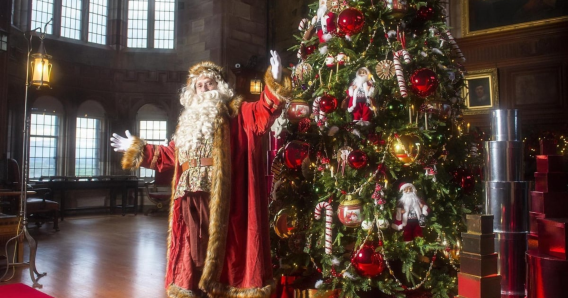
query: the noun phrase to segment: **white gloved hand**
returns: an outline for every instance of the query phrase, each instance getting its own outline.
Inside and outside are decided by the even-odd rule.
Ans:
[[[270,59],[270,62],[272,67],[271,72],[272,70],[272,75],[275,81],[280,82],[281,79],[282,69],[280,57],[276,51],[271,50],[270,52],[272,56]]]
[[[130,148],[132,144],[134,139],[128,130],[125,131],[126,138],[122,137],[115,133],[114,132],[112,136],[110,139],[111,143],[110,146],[113,147],[115,152],[124,152],[129,148]]]

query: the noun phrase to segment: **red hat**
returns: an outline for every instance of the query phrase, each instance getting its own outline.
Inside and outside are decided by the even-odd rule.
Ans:
[[[405,188],[410,187],[412,188],[413,192],[416,192],[416,188],[415,187],[412,183],[404,182],[400,184],[399,188],[399,192],[403,191]]]

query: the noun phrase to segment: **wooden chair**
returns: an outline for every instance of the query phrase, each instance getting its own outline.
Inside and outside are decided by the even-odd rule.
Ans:
[[[145,212],[145,215],[163,210],[165,206],[168,207],[172,195],[171,190],[171,184],[173,177],[174,171],[173,169],[168,171],[160,172],[156,169],[155,174],[154,181],[150,182],[146,184],[146,194],[151,202],[152,202],[156,205]]]
[[[36,195],[30,195],[27,197],[26,208],[26,215],[30,221],[34,221],[39,228],[42,224],[48,221],[53,221],[53,229],[59,231],[58,223],[59,219],[59,203],[49,199],[52,193],[50,189],[46,188],[34,188],[30,186],[27,189],[31,191],[35,191]],[[20,181],[21,179],[19,163],[13,159],[7,159],[7,186],[14,190],[18,191],[21,190],[21,185]]]

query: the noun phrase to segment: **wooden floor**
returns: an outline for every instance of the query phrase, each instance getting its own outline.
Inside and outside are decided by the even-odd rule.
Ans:
[[[42,287],[38,290],[56,298],[124,298],[129,297],[152,298],[165,298],[164,282],[166,258],[167,212],[148,216],[140,215],[96,215],[76,217],[67,217],[60,224],[60,232],[54,232],[50,223],[38,229],[31,223],[28,230],[38,242],[36,266],[40,273],[47,271],[47,275],[38,280]],[[29,268],[16,268],[14,277],[6,282],[0,282],[1,285],[21,282],[32,287]],[[27,245],[25,251],[25,260],[29,259]],[[1,270],[0,276],[5,272]],[[8,276],[12,273],[11,269]]]

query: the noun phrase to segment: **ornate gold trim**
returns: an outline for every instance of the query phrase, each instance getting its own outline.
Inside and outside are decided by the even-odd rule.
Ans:
[[[475,36],[485,34],[495,33],[499,32],[525,28],[531,27],[568,21],[568,16],[564,16],[546,19],[541,20],[510,25],[497,27],[486,29],[474,31],[470,31],[469,24],[469,2],[472,0],[466,0],[462,2],[462,33],[463,37]]]
[[[462,90],[462,96],[465,100],[465,104],[467,108],[463,110],[463,115],[488,114],[491,110],[499,108],[499,94],[498,73],[497,68],[492,68],[490,69],[484,69],[480,70],[468,71],[465,77],[465,86]],[[489,93],[491,97],[491,104],[486,106],[474,107],[470,107],[469,98],[468,84],[467,80],[478,79],[482,78],[489,78],[489,86],[490,88]]]

